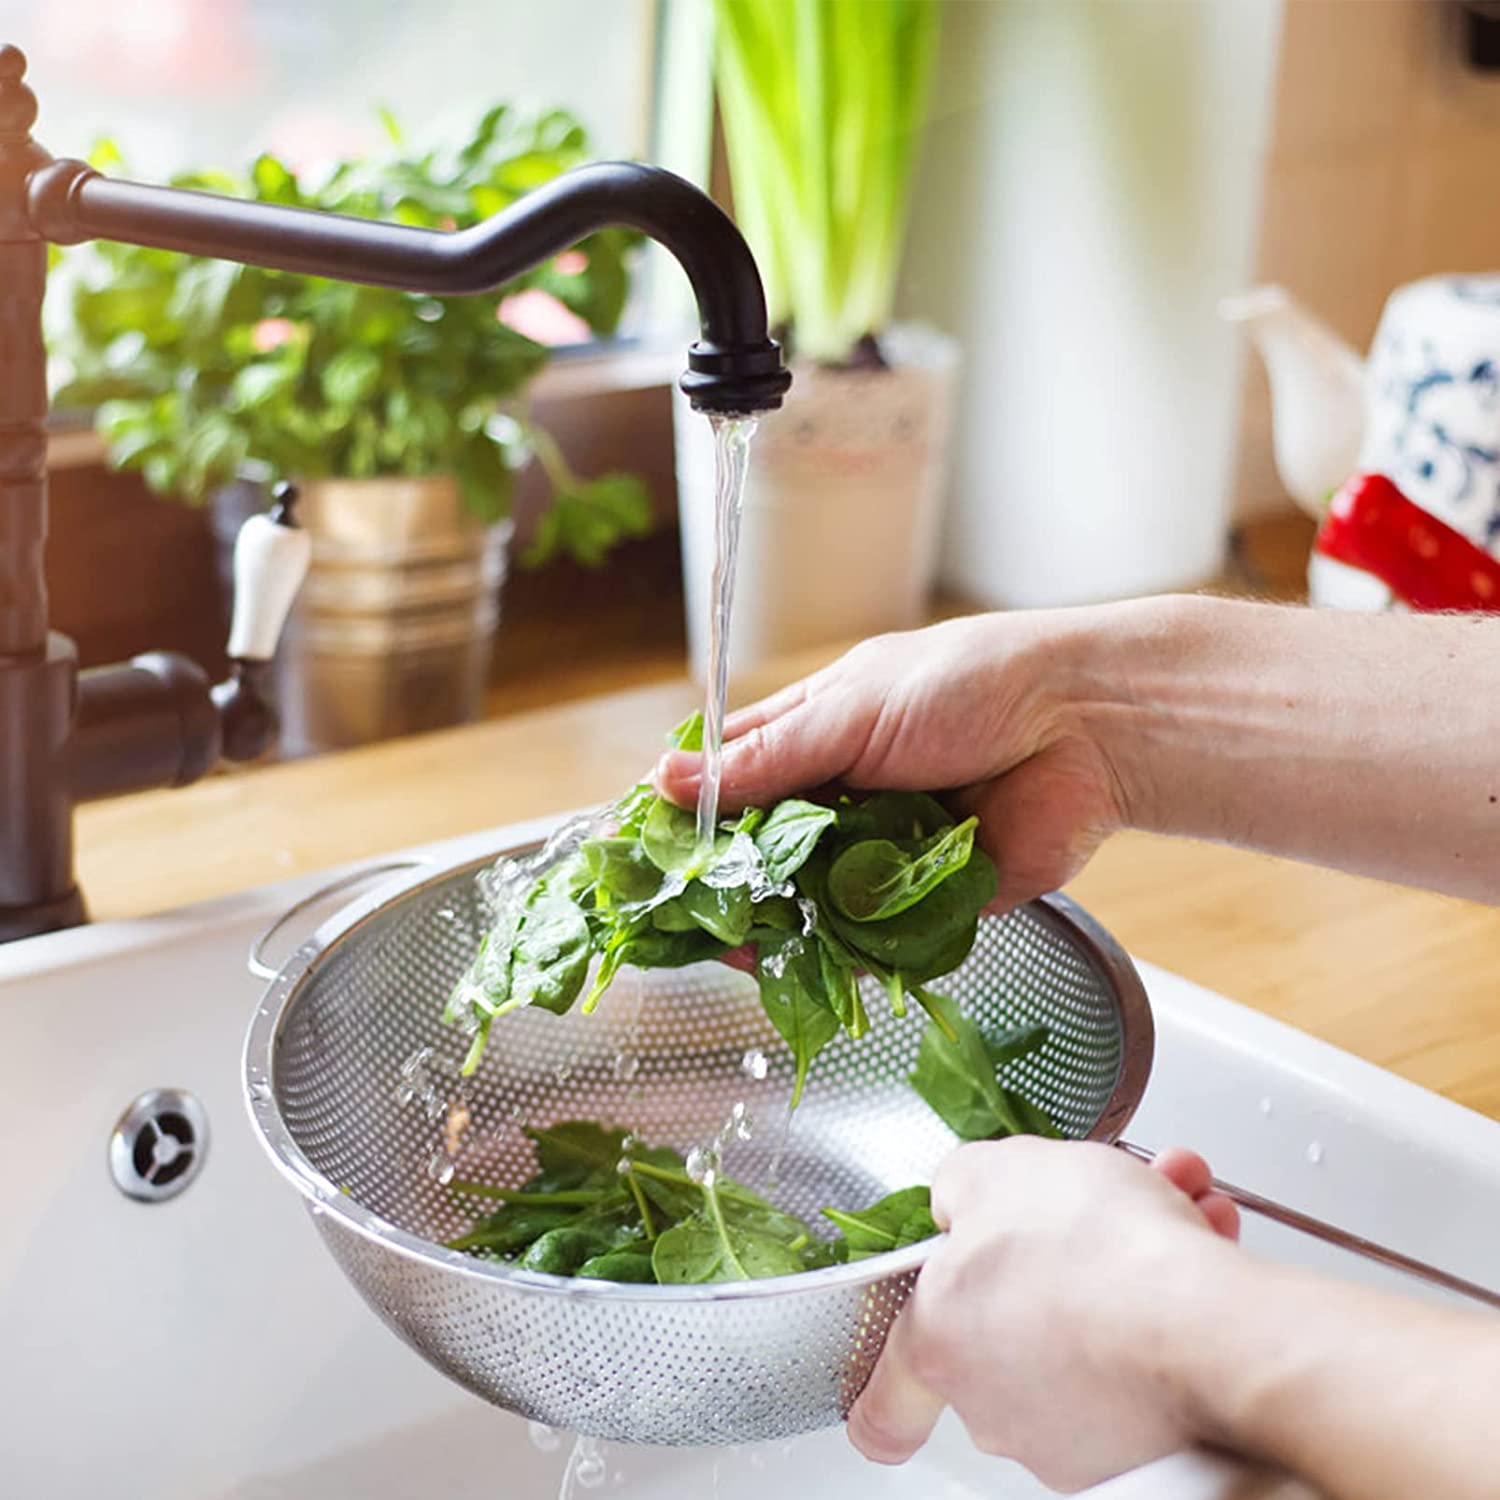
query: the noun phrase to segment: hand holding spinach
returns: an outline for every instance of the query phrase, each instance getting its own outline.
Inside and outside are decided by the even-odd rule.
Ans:
[[[881,982],[897,1015],[904,1015],[908,995],[927,1011],[939,1033],[954,1047],[962,1044],[954,1008],[927,992],[924,983],[962,964],[974,942],[980,912],[996,892],[995,868],[974,842],[975,819],[957,822],[934,797],[912,792],[879,792],[859,802],[843,797],[829,805],[796,797],[722,821],[711,846],[699,847],[693,815],[667,801],[643,782],[614,806],[611,833],[584,839],[508,904],[448,1003],[444,1019],[474,1031],[464,1071],[477,1067],[495,1018],[526,1004],[564,1013],[581,999],[584,1013],[594,1010],[621,966],[674,967],[714,958],[747,945],[753,951],[762,1004],[796,1061],[793,1104],[799,1101],[812,1060],[842,1029],[857,1039],[869,1026],[858,977],[866,972]],[[703,720],[696,714],[672,732],[673,748],[701,749]],[[998,1119],[1013,1129],[1020,1116],[1007,1109],[991,1074],[983,1092]]]

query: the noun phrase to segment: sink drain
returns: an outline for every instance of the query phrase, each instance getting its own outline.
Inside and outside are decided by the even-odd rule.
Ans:
[[[209,1141],[207,1116],[198,1098],[184,1090],[161,1088],[142,1093],[131,1103],[117,1123],[110,1138],[108,1157],[111,1174],[119,1190],[135,1200],[158,1203],[179,1194],[200,1172]]]

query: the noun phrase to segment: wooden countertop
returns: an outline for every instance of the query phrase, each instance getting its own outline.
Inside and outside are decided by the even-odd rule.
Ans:
[[[1111,840],[1071,890],[1132,952],[1321,1037],[1471,1107],[1500,1118],[1500,911],[1214,846],[1129,834]],[[91,910],[98,919],[136,916],[386,851],[606,800],[653,760],[665,730],[701,700],[695,687],[681,679],[344,754],[216,777],[189,789],[136,796],[79,810],[78,865]],[[748,678],[736,696],[743,701],[809,669],[826,651]]]

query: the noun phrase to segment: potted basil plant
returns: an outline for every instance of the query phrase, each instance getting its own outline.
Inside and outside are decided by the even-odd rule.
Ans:
[[[458,723],[478,713],[498,618],[498,594],[508,561],[516,472],[534,459],[543,466],[552,494],[523,563],[538,564],[559,552],[596,565],[617,541],[649,529],[650,500],[638,478],[618,473],[582,479],[526,414],[524,392],[550,356],[547,345],[528,335],[538,317],[580,337],[614,331],[626,301],[632,233],[609,228],[491,295],[442,300],[112,243],[80,247],[63,255],[51,335],[57,405],[93,408],[113,464],[139,470],[152,490],[192,505],[213,501],[234,526],[250,477],[257,506],[268,480],[296,480],[314,559],[281,651],[283,742],[291,754]],[[314,180],[267,154],[241,174],[199,170],[176,177],[174,185],[438,229],[459,229],[493,214],[551,177],[589,159],[584,128],[561,110],[527,118],[498,105],[457,148],[411,153],[387,116],[388,146],[377,158],[345,161]],[[97,165],[121,169],[120,153],[107,143],[96,151]]]
[[[788,7],[783,0],[715,0],[715,76],[736,218],[757,256],[774,322],[789,351],[795,378],[783,412],[761,424],[751,446],[731,640],[731,668],[743,668],[780,650],[914,625],[923,612],[934,574],[957,345],[933,330],[895,325],[893,313],[914,165],[921,141],[941,8],[927,0],[838,0]],[[675,429],[690,645],[700,675],[706,658],[706,589],[713,553],[712,455],[707,425],[680,406]]]

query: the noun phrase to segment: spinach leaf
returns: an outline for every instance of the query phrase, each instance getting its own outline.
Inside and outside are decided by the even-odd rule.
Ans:
[[[744,943],[749,935],[752,919],[752,904],[748,887],[741,885],[726,887],[711,887],[695,879],[676,900],[677,907],[697,926],[728,947],[737,947]]]
[[[703,751],[704,716],[701,710],[690,714],[676,725],[668,736],[668,743],[670,748],[696,752]]]
[[[914,1089],[960,1139],[975,1140],[1020,1133],[1053,1135],[1060,1133],[1044,1113],[1028,1103],[998,1082],[997,1068],[1039,1049],[1048,1039],[1045,1026],[1020,1027],[990,1041],[949,999],[926,991],[925,997],[956,1035],[956,1041],[945,1034],[935,1019],[924,1032],[910,1080]]]
[[[581,909],[565,897],[552,895],[539,887],[545,893],[534,905],[530,904],[514,941],[509,995],[497,1014],[528,1003],[562,1015],[571,1007],[581,991],[592,955],[592,939]]]
[[[682,898],[683,892],[667,901],[652,908],[650,915],[651,923],[658,931],[682,933],[702,930],[692,914],[687,910]]]
[[[773,886],[783,885],[805,864],[825,830],[834,824],[838,817],[837,809],[798,799],[787,799],[777,804],[755,834],[755,843],[764,862],[766,879]]]
[[[695,814],[660,798],[646,818],[640,836],[642,848],[653,865],[665,875],[695,871],[700,861]]]
[[[533,1241],[517,1262],[520,1268],[564,1276],[575,1275],[581,1265],[620,1249],[624,1245],[639,1237],[639,1229],[622,1211],[617,1211],[586,1215],[548,1231]]]
[[[846,1248],[845,1259],[855,1260],[901,1247],[932,1236],[938,1232],[930,1211],[930,1191],[924,1185],[894,1191],[865,1210],[852,1212],[825,1207],[822,1213],[839,1228]]]
[[[972,948],[980,912],[994,896],[997,885],[996,869],[983,852],[975,847],[964,865],[945,879],[915,905],[892,916],[859,923],[842,914],[826,894],[827,862],[821,852],[800,871],[796,883],[816,904],[831,930],[858,954],[868,957],[884,971],[897,970],[907,979],[918,984],[948,972],[960,964]]]
[[[705,1185],[706,1212],[676,1224],[657,1238],[651,1261],[657,1281],[665,1285],[741,1280],[793,1274],[805,1268],[800,1253],[775,1233],[737,1222],[725,1216],[715,1187]]]
[[[883,839],[865,839],[850,844],[832,861],[827,880],[828,897],[844,915],[860,923],[891,917],[910,908],[970,860],[978,818],[972,817],[914,845]]]
[[[503,1256],[522,1250],[542,1235],[565,1224],[577,1215],[579,1210],[575,1205],[507,1205],[485,1219],[468,1233],[447,1242],[447,1247],[456,1250],[484,1250]]]
[[[573,1273],[574,1277],[599,1279],[625,1283],[654,1283],[656,1279],[653,1267],[653,1242],[642,1236],[610,1251],[594,1256],[577,1267]]]
[[[618,1129],[608,1131],[593,1121],[573,1120],[561,1122],[545,1128],[527,1128],[526,1133],[535,1145],[539,1166],[549,1188],[554,1190],[581,1186],[592,1174],[613,1173],[625,1151],[626,1132]]]
[[[856,967],[848,956],[848,950],[836,939],[830,939],[819,931],[816,935],[822,989],[828,1005],[843,1028],[857,1041],[868,1029],[868,1019],[859,988]]]
[[[642,968],[673,968],[710,960],[725,952],[725,944],[701,929],[680,932],[659,930],[646,926],[626,938],[620,949],[621,961]]]
[[[662,885],[662,873],[648,858],[639,840],[631,837],[614,836],[587,840],[579,847],[601,899],[606,897],[610,905],[633,903],[650,900]]]
[[[937,799],[925,793],[913,791],[881,791],[865,800],[858,809],[858,821],[851,820],[852,827],[864,836],[894,841],[924,840],[952,826],[955,820]]]
[[[800,1099],[811,1062],[841,1029],[839,1020],[830,1007],[822,987],[822,968],[816,942],[799,934],[787,934],[760,944],[756,971],[762,1004],[769,1019],[793,1051],[795,1078],[790,1107],[794,1108]]]

